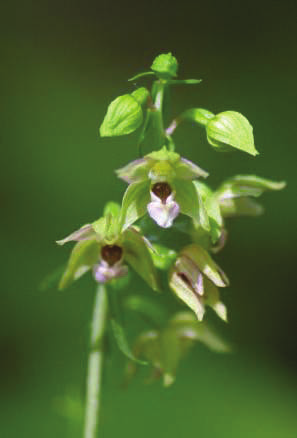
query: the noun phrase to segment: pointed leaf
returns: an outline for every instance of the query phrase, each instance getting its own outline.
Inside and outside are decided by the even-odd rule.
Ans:
[[[123,328],[119,323],[119,322],[114,319],[111,319],[111,325],[114,336],[114,337],[121,352],[127,357],[131,360],[139,364],[145,365],[148,363],[147,362],[140,360],[135,356],[131,350],[125,334],[125,332]]]

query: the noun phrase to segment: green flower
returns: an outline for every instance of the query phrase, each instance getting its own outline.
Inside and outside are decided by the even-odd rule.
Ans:
[[[129,227],[122,232],[120,225],[120,205],[111,202],[107,204],[103,217],[91,224],[87,224],[64,239],[56,242],[61,246],[68,242],[73,241],[77,242],[73,249],[69,259],[67,267],[60,282],[60,288],[63,289],[68,286],[75,280],[79,278],[88,271],[92,269],[95,280],[100,283],[104,283],[127,275],[129,265],[155,290],[159,290],[157,274],[148,248],[148,242],[139,232],[135,227]]]
[[[177,153],[170,151],[164,146],[161,150],[149,154],[142,158],[132,162],[117,171],[117,175],[130,184],[124,196],[122,208],[122,225],[125,228],[132,224],[147,212],[151,217],[160,227],[167,228],[172,226],[174,220],[180,212],[192,218],[195,224],[205,224],[204,220],[205,214],[201,200],[192,180],[202,177],[204,178],[208,176],[206,172],[190,161],[180,157]]]
[[[227,313],[225,305],[220,300],[218,287],[225,287],[230,283],[224,273],[212,259],[206,250],[196,244],[190,244],[181,251],[169,273],[169,286],[178,297],[189,307],[194,311],[199,321],[203,320],[206,305],[212,307],[219,317],[226,321],[227,319]]]
[[[134,344],[133,353],[136,358],[148,361],[152,367],[152,371],[148,381],[150,382],[162,377],[164,386],[168,387],[175,381],[178,365],[188,352],[194,345],[195,341],[203,344],[212,351],[219,353],[223,353],[230,352],[230,347],[207,323],[197,321],[192,312],[185,311],[175,314],[162,329],[156,330],[149,330],[139,335]],[[135,374],[137,370],[137,362],[130,361],[126,369],[126,381],[129,381]]]

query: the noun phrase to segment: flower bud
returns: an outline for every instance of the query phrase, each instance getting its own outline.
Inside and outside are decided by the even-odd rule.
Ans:
[[[233,111],[226,111],[218,114],[210,120],[206,126],[207,136],[208,141],[216,150],[224,152],[230,151],[234,148],[244,151],[254,156],[258,154],[258,153],[254,146],[253,129],[248,120],[244,116],[237,112]]]
[[[177,75],[178,63],[176,58],[170,53],[166,54],[162,54],[156,57],[153,62],[151,69],[162,79],[169,79],[172,77],[176,77]]]
[[[109,105],[108,109],[100,129],[100,135],[103,137],[119,136],[128,134],[134,132],[141,124],[143,120],[143,115],[141,106],[135,97],[131,95],[127,94],[118,97]],[[143,97],[143,92],[138,94],[142,94]]]
[[[141,87],[135,90],[135,91],[131,93],[131,97],[132,95],[140,105],[141,105],[145,104],[147,100],[149,95],[149,91],[144,87]]]

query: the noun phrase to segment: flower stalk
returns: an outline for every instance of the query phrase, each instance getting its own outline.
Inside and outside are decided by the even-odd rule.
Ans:
[[[101,389],[103,366],[104,358],[103,343],[108,310],[108,305],[106,287],[104,284],[99,284],[96,291],[91,329],[90,351],[89,354],[87,378],[87,389],[86,400],[85,419],[84,438],[97,438],[98,426],[100,417],[101,399]]]

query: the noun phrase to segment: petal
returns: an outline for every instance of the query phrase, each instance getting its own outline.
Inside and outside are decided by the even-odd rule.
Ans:
[[[184,248],[181,253],[181,256],[185,256],[191,259],[198,267],[204,275],[210,279],[213,283],[219,287],[226,287],[229,283],[229,282],[225,274],[213,260],[206,250],[200,246],[195,244],[191,244]]]
[[[92,239],[96,237],[96,234],[92,226],[92,224],[87,224],[82,227],[65,238],[61,240],[56,241],[57,244],[62,245],[63,245],[68,242],[73,241],[82,241]]]
[[[168,197],[165,204],[155,195],[152,192],[151,195],[153,201],[148,204],[147,207],[148,212],[151,217],[160,227],[164,228],[168,228],[172,226],[174,219],[178,216],[179,212],[179,205],[174,201],[173,201],[171,196]]]
[[[203,276],[200,270],[196,264],[187,256],[183,255],[178,258],[175,265],[176,270],[181,274],[184,275],[187,280],[191,285],[191,286],[198,295],[202,296],[204,293]]]
[[[200,177],[207,178],[209,174],[205,171],[189,160],[185,159],[186,158],[181,158],[179,162],[175,165],[176,177],[178,179],[190,180],[195,179]]]
[[[128,272],[128,268],[120,262],[119,262],[112,266],[109,266],[103,259],[99,264],[95,266],[94,271],[93,271],[95,279],[100,283],[104,283],[108,281],[113,279],[118,278],[125,276]]]
[[[199,321],[202,321],[205,311],[205,309],[200,297],[194,291],[189,285],[183,276],[174,268],[173,268],[170,274],[169,281],[169,285],[172,290],[190,309],[194,311]]]
[[[142,181],[148,178],[149,166],[148,162],[145,158],[141,158],[131,162],[127,165],[117,170],[116,171],[117,176],[125,181],[129,183],[133,183]]]

